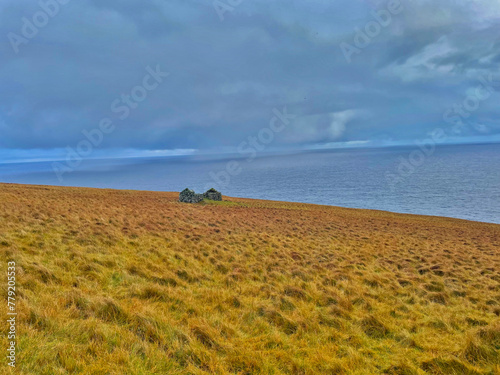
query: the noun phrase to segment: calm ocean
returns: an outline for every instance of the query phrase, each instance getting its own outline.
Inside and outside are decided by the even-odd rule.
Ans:
[[[213,186],[229,196],[312,203],[357,208],[364,208],[406,213],[452,217],[500,224],[500,145],[481,145],[439,146],[433,155],[420,159],[412,159],[416,167],[410,166],[408,162],[410,153],[419,148],[413,147],[400,148],[339,150],[261,157],[249,162],[245,159],[192,156],[185,157],[86,160],[76,171],[64,175],[64,180],[60,182],[48,162],[8,164],[0,164],[0,182],[162,191],[180,191],[188,186],[200,192],[209,186]],[[228,162],[238,160],[240,170],[238,175],[228,177],[227,171]]]

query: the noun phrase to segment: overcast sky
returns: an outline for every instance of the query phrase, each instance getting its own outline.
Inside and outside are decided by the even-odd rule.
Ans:
[[[81,132],[99,128],[102,118],[112,120],[113,131],[104,135],[97,152],[113,155],[123,153],[151,154],[158,153],[235,151],[242,141],[268,127],[277,110],[296,116],[273,139],[270,149],[295,149],[357,145],[385,145],[414,142],[425,139],[438,127],[446,130],[449,142],[500,141],[499,97],[500,83],[500,2],[496,0],[431,0],[409,1],[347,0],[244,0],[236,6],[237,0],[104,0],[72,0],[54,7],[54,0],[41,0],[48,4],[44,12],[36,0],[2,0],[0,8],[0,157],[9,158],[30,153],[41,155],[56,154],[67,147],[76,147],[86,136]],[[123,96],[133,93],[142,101],[125,103]]]

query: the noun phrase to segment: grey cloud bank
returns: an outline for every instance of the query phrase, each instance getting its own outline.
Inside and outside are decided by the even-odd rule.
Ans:
[[[455,2],[450,0],[418,1],[376,0],[353,2],[345,1],[219,1],[217,9],[212,1],[176,0],[169,1],[105,0],[64,1],[60,0],[7,0],[0,3],[0,131],[0,160],[11,160],[32,150],[46,158],[78,143],[109,113],[110,104],[118,99],[114,110],[122,117],[115,130],[99,144],[99,155],[114,154],[118,150],[137,150],[138,154],[155,150],[237,151],[241,141],[261,130],[273,108],[286,108],[297,117],[286,130],[275,134],[271,148],[279,150],[331,147],[338,145],[386,145],[408,143],[428,138],[434,129],[450,127],[459,122],[462,128],[453,138],[456,142],[487,140],[500,141],[500,123],[498,113],[499,85],[493,84],[475,111],[460,112],[456,105],[475,106],[472,102],[463,103],[483,78],[491,76],[498,83],[500,55],[500,2],[491,0]],[[171,73],[166,84],[162,84],[133,110],[143,92],[131,93],[131,87],[144,86],[144,67],[155,64]],[[361,47],[355,43],[365,31],[370,40]],[[351,48],[346,60],[346,44]]]

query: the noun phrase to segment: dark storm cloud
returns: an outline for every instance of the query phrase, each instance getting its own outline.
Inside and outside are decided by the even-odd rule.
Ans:
[[[500,38],[498,34],[500,5],[495,1],[401,1],[402,11],[394,16],[348,64],[340,47],[342,42],[355,46],[356,33],[387,8],[390,1],[283,1],[246,0],[224,13],[222,22],[211,1],[177,0],[168,1],[104,0],[62,1],[54,8],[55,0],[43,0],[39,3],[25,0],[5,0],[0,5],[0,114],[0,149],[50,149],[76,145],[83,138],[82,131],[96,128],[103,117],[113,118],[116,130],[104,138],[101,148],[233,150],[248,136],[267,126],[275,108],[286,107],[299,117],[273,142],[275,148],[289,148],[338,142],[398,142],[426,137],[434,128],[453,125],[443,121],[443,115],[450,107],[463,102],[478,84],[478,79],[498,74]],[[171,74],[122,120],[111,109],[112,103],[142,83],[149,67],[158,67]],[[466,118],[470,128],[456,137],[498,136],[498,84],[494,93]],[[43,8],[55,11],[32,38],[24,38],[23,27]]]

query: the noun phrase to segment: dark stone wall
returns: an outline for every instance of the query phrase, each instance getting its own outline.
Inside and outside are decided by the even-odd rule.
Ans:
[[[216,201],[222,201],[222,197],[221,193],[216,190],[212,188],[203,194],[204,198]]]
[[[222,197],[221,193],[216,190],[212,188],[203,194],[198,194],[191,190],[187,188],[181,192],[179,196],[179,201],[186,203],[198,203],[204,200],[202,199],[207,199],[215,201],[222,201]]]
[[[187,189],[186,189],[181,192],[179,196],[179,200],[180,202],[189,203],[197,203],[201,202],[204,198],[202,194],[196,194],[193,190]]]

